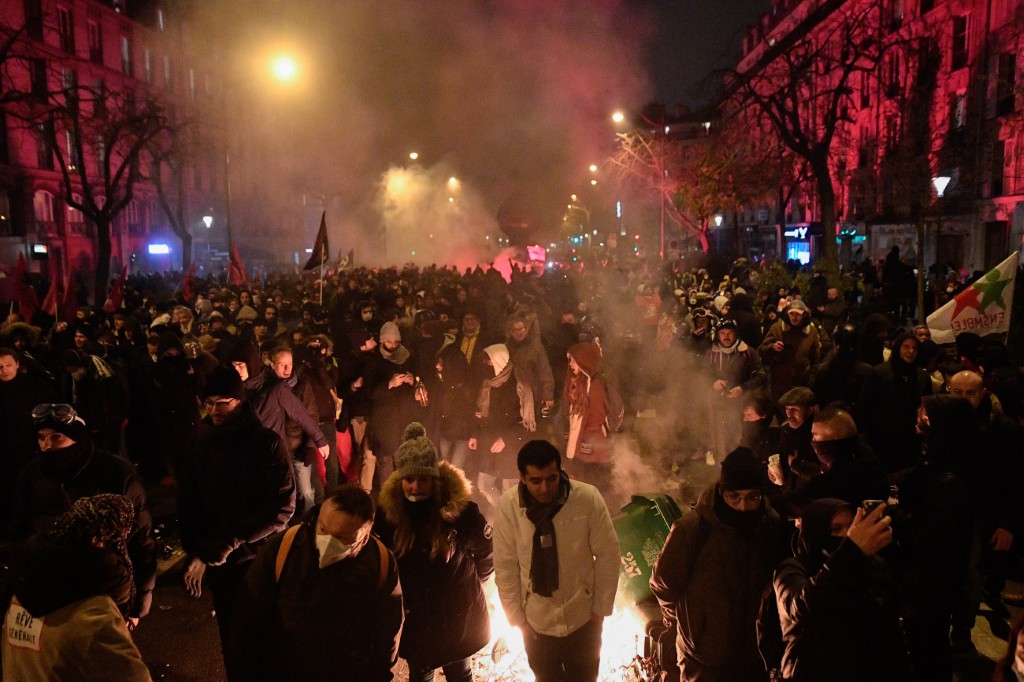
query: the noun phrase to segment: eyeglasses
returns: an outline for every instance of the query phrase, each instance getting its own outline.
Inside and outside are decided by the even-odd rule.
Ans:
[[[231,398],[224,398],[219,400],[212,400],[208,399],[203,402],[204,407],[209,411],[212,411],[216,408],[228,410],[230,407],[237,399]]]
[[[741,495],[734,491],[723,491],[723,497],[729,504],[736,505],[748,502],[754,504],[759,504],[762,500],[764,496],[760,493],[751,493],[747,495]]]
[[[33,409],[31,415],[35,422],[40,422],[52,416],[53,420],[62,424],[69,424],[78,418],[77,413],[71,405],[67,404],[45,403],[37,405]]]

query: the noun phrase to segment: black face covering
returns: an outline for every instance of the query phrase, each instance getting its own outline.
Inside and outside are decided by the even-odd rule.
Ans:
[[[764,501],[755,509],[751,511],[740,511],[735,509],[726,503],[722,495],[721,491],[716,490],[714,503],[716,514],[721,521],[727,525],[731,526],[744,533],[749,532],[758,526],[762,518],[764,506]]]
[[[815,452],[818,459],[826,470],[830,468],[840,461],[847,461],[853,459],[856,453],[858,444],[858,436],[852,436],[847,438],[828,441],[812,441],[811,444]]]

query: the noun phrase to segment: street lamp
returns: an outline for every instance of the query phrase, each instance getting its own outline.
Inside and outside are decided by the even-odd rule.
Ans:
[[[206,228],[209,229],[212,227],[213,220],[213,216],[209,215],[202,216],[202,221]]]
[[[656,123],[646,116],[643,111],[639,114],[645,123],[651,127],[653,133],[657,135],[661,129],[660,142],[660,165],[659,169],[660,183],[660,249],[659,256],[662,261],[665,257],[666,189],[667,170],[666,165],[666,146],[667,138],[670,133],[670,128],[666,120],[666,113],[661,111],[661,123]],[[619,125],[626,119],[621,111],[617,111],[612,114],[612,121]],[[592,180],[591,184],[596,186],[596,180]]]
[[[297,59],[287,54],[279,54],[271,59],[268,71],[274,80],[280,83],[290,83],[296,81],[299,74],[299,65]],[[225,188],[225,226],[229,247],[233,242],[232,199],[230,147],[225,131],[224,148]],[[230,93],[232,83],[228,83],[224,94]]]

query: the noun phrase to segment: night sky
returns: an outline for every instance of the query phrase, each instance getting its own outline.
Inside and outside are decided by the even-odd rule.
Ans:
[[[645,61],[655,88],[657,100],[672,105],[682,102],[692,107],[706,102],[713,94],[720,80],[710,75],[717,68],[724,68],[734,65],[740,54],[744,32],[762,14],[770,9],[770,0],[630,0],[629,4],[648,13],[656,29]]]

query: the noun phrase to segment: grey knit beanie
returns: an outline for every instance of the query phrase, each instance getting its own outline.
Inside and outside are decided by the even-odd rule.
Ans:
[[[403,441],[394,455],[394,462],[396,471],[401,478],[412,476],[426,475],[439,477],[438,458],[436,447],[427,437],[423,425],[414,421],[407,426],[403,435]]]

